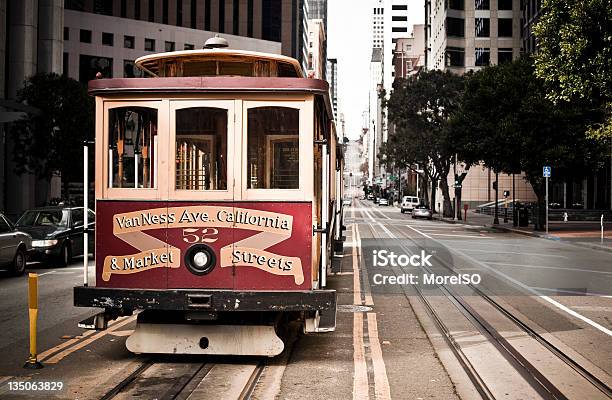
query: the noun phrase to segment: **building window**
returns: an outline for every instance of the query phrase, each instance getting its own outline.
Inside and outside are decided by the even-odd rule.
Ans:
[[[239,35],[239,20],[240,16],[239,15],[239,0],[233,0],[233,34],[235,35]]]
[[[108,187],[115,188],[154,188],[156,181],[155,177],[157,168],[153,167],[157,161],[155,156],[157,152],[157,139],[158,113],[156,109],[141,107],[121,107],[109,110],[108,141],[110,149],[109,154],[110,173]]]
[[[136,67],[136,66],[132,60],[124,60],[123,65],[124,68],[123,77],[128,78],[138,78],[143,77],[143,71]]]
[[[108,46],[113,46],[114,44],[114,35],[111,33],[103,32],[102,35],[102,44]]]
[[[463,48],[455,47],[447,47],[446,52],[446,66],[453,67],[465,67],[465,51]]]
[[[126,36],[128,35],[124,36],[124,48],[133,49],[135,48],[135,37],[133,36]]]
[[[120,17],[122,18],[126,18],[127,16],[127,0],[121,0],[120,5]]]
[[[262,107],[248,109],[247,136],[247,189],[299,189],[299,110],[285,107]]]
[[[165,41],[165,51],[168,52],[175,51],[175,43],[170,41]]]
[[[476,37],[489,37],[490,35],[490,19],[488,18],[476,18],[475,21],[475,33]]]
[[[406,27],[392,27],[392,32],[407,32],[408,28]]]
[[[104,0],[94,0],[93,9],[94,13],[99,14],[110,16],[114,15],[113,14],[113,3],[112,1]]]
[[[145,38],[144,46],[144,50],[147,51],[155,51],[155,40],[153,39],[149,39]]]
[[[475,9],[478,10],[489,10],[490,8],[490,1],[488,0],[475,0]]]
[[[478,66],[486,66],[490,65],[490,49],[488,48],[476,48],[475,51],[475,65]]]
[[[197,15],[197,0],[191,0],[190,14],[190,25],[192,29],[196,29]]]
[[[464,0],[449,0],[448,3],[448,7],[449,9],[458,10],[464,10],[465,8]]]
[[[498,64],[501,64],[507,62],[511,62],[513,59],[513,49],[511,48],[499,48],[498,53]]]
[[[499,18],[498,21],[498,36],[501,37],[512,37],[513,35],[513,20],[510,18]]]
[[[168,24],[168,17],[169,7],[168,0],[163,0],[162,19],[162,23],[164,24]]]
[[[262,0],[262,39],[279,42],[281,41],[281,2],[273,0]]]
[[[212,30],[211,29],[211,0],[205,0],[205,14],[204,29],[208,31]]]
[[[392,10],[408,10],[408,6],[406,5],[392,5]],[[380,9],[383,10],[385,9]],[[382,12],[381,13],[382,15]]]
[[[183,26],[183,3],[181,0],[177,2],[176,9],[176,25],[179,26]]]
[[[134,16],[136,20],[140,20],[141,16],[141,1],[139,0],[135,0],[134,7]]]
[[[407,21],[407,16],[392,16],[392,21]]]
[[[63,57],[62,72],[65,77],[69,76],[69,53],[65,52],[63,53]]]
[[[184,50],[194,50],[194,45],[192,44],[185,43],[184,46]]]
[[[64,27],[63,32],[63,39],[64,41],[68,41],[70,38],[70,31],[69,27]]]
[[[253,21],[254,7],[253,0],[248,0],[247,13],[247,36],[249,37],[253,37]]]
[[[465,24],[464,19],[460,18],[447,17],[446,24],[446,30],[448,36],[461,37],[465,37]]]
[[[218,16],[219,26],[218,30],[220,34],[225,32],[225,0],[220,0],[218,6]]]
[[[501,10],[511,10],[513,9],[512,2],[514,1],[510,0],[498,0],[498,9]]]
[[[112,58],[84,55],[82,53],[79,57],[79,82],[85,83],[96,78],[96,74],[100,72],[103,78],[112,78],[112,72],[113,60]]]
[[[85,43],[91,43],[92,39],[92,34],[91,30],[87,30],[81,29],[80,32],[80,42]]]
[[[228,113],[226,109],[204,107],[180,109],[176,111],[175,172],[175,189],[180,190],[227,190],[227,181],[228,159],[227,151],[228,131]]]
[[[155,0],[149,0],[148,9],[148,21],[150,22],[154,22],[155,20]]]

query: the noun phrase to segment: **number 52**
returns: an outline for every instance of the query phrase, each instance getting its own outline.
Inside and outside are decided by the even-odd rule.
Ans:
[[[183,241],[187,243],[198,243],[202,242],[209,243],[215,243],[218,239],[218,229],[214,228],[183,228]]]

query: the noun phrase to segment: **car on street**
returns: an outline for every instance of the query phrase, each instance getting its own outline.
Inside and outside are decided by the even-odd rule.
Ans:
[[[17,228],[29,234],[32,238],[32,245],[31,260],[57,264],[64,266],[68,265],[74,256],[83,255],[83,228],[84,220],[83,207],[71,207],[53,206],[27,210],[21,215],[16,224]],[[88,210],[88,224],[90,229],[94,228],[95,215],[92,210]],[[90,252],[93,247],[93,241],[89,241]]]
[[[380,206],[387,206],[389,205],[389,201],[385,198],[380,198],[378,204]]]
[[[370,200],[374,200],[374,195],[371,193],[367,195],[367,199]]]
[[[412,211],[412,217],[413,219],[420,218],[425,218],[431,220],[433,217],[432,211],[425,205],[421,204],[415,207]]]
[[[22,275],[25,271],[28,253],[32,250],[32,238],[26,233],[19,230],[0,212],[0,268],[8,268],[11,275],[18,276]]]
[[[418,197],[414,196],[405,196],[402,198],[401,207],[401,213],[410,212],[418,205],[420,204]]]
[[[352,199],[349,197],[344,197],[343,201],[343,205],[348,206],[350,206],[352,203]]]

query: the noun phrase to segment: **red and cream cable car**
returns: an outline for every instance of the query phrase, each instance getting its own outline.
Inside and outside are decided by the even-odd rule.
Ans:
[[[333,240],[340,235],[341,150],[335,132],[327,82],[305,78],[297,61],[284,56],[216,48],[149,55],[136,60],[136,65],[149,74],[150,78],[102,79],[89,82],[89,91],[96,99],[95,176],[96,220],[95,285],[89,285],[85,269],[85,284],[74,289],[75,306],[102,307],[104,311],[80,324],[88,328],[105,329],[109,320],[139,311],[135,332],[127,341],[128,350],[139,353],[167,353],[277,355],[284,347],[274,330],[291,319],[303,322],[306,333],[335,330],[336,291],[325,289]]]

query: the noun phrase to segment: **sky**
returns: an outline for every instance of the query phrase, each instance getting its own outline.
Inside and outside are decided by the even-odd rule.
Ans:
[[[372,9],[378,1],[374,0],[328,0],[328,58],[338,58],[338,101],[339,107],[338,114],[343,113],[345,118],[346,136],[350,139],[357,139],[361,133],[363,123],[362,113],[368,109],[368,99],[370,82],[369,67],[372,48]],[[423,0],[410,0],[409,7],[413,3],[418,6],[413,8],[416,15],[409,16],[411,23],[423,23],[424,19]],[[412,32],[412,26],[408,26],[408,32]]]

